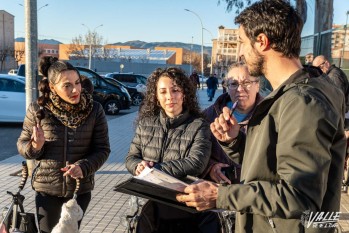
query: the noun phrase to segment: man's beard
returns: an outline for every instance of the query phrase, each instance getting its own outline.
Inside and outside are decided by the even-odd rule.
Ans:
[[[253,52],[256,58],[255,61],[249,64],[246,60],[245,57],[242,57],[242,59],[244,62],[248,66],[249,72],[251,76],[258,77],[264,75],[264,66],[265,60],[263,56],[256,51],[256,49],[253,49]]]

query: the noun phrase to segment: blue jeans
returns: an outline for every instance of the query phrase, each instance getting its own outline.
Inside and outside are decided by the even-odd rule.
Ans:
[[[215,89],[207,89],[207,93],[209,98],[213,98],[215,94]]]

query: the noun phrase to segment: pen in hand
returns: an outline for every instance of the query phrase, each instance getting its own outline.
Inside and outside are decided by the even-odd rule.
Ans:
[[[232,117],[234,112],[237,107],[238,103],[238,101],[235,101],[233,104],[231,109],[230,112],[229,116]]]

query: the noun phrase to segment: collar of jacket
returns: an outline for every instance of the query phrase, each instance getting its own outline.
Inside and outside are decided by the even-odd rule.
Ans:
[[[185,109],[184,109],[182,113],[179,115],[173,118],[169,118],[163,111],[160,111],[160,120],[161,124],[165,126],[169,126],[169,128],[175,128],[180,125],[187,120],[190,116],[189,111]]]
[[[333,63],[329,68],[327,72],[325,73],[328,74],[330,73],[332,69],[336,68],[336,67]]]
[[[283,83],[275,90],[262,100],[255,112],[253,118],[256,119],[256,118],[260,119],[262,115],[265,115],[276,100],[286,92],[291,89],[295,87],[299,84],[306,84],[309,82],[310,78],[315,78],[323,75],[319,72],[319,70],[314,67],[310,66],[306,66],[298,70],[293,74]]]

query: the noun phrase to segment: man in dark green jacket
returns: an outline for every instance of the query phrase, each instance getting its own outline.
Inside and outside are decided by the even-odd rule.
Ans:
[[[302,67],[299,57],[301,40],[302,21],[297,13],[285,0],[265,0],[256,3],[247,8],[234,21],[239,24],[240,55],[245,61],[252,76],[264,74],[274,89],[257,107],[248,125],[246,136],[240,132],[236,119],[230,116],[229,108],[224,108],[222,113],[211,125],[211,130],[228,155],[234,155],[245,143],[244,158],[242,166],[241,183],[223,186],[207,181],[200,182],[185,189],[185,194],[177,195],[177,200],[200,210],[215,208],[226,209],[237,211],[236,232],[333,232],[339,216],[339,211],[345,147],[344,126],[344,94],[336,90],[331,82],[314,69]]]

